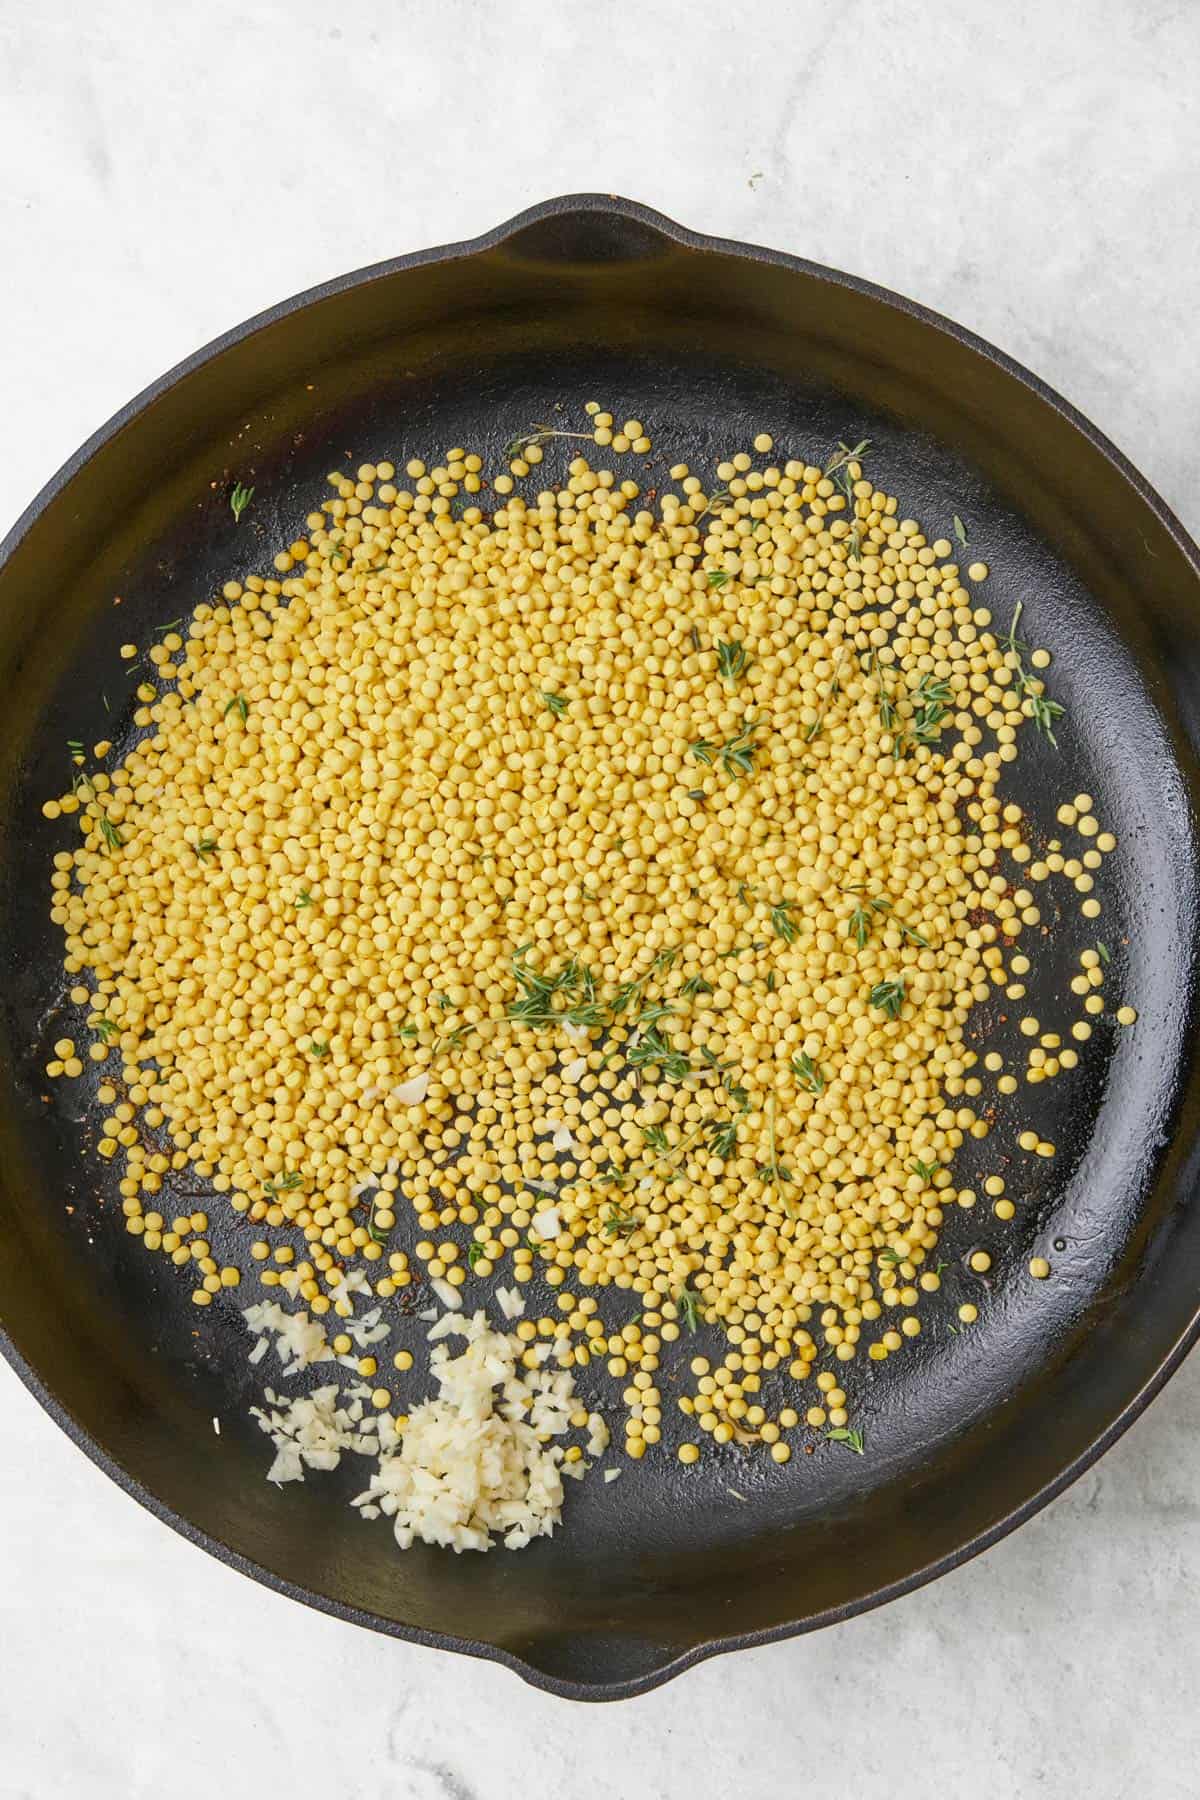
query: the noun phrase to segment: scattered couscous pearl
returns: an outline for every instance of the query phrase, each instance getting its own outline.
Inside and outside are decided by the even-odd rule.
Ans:
[[[685,1442],[679,1445],[678,1454],[678,1460],[685,1465],[696,1464],[700,1459],[700,1447],[693,1442]]]
[[[966,1303],[957,1308],[957,1317],[964,1323],[974,1323],[978,1318],[978,1309],[974,1304]]]
[[[1115,1016],[1118,1024],[1122,1026],[1129,1026],[1136,1022],[1137,1016],[1136,1010],[1131,1005],[1122,1005],[1117,1010]]]
[[[138,654],[136,645],[131,643],[125,643],[120,648],[119,654],[123,660],[133,660]]]
[[[977,1273],[986,1273],[992,1267],[992,1259],[986,1251],[979,1250],[971,1254],[969,1261],[970,1268]]]
[[[968,578],[974,582],[981,582],[987,579],[989,572],[988,565],[981,561],[976,561],[969,566],[967,570]]]
[[[1029,1273],[1036,1279],[1044,1279],[1050,1275],[1050,1264],[1045,1258],[1035,1257],[1029,1261]]]
[[[790,1460],[791,1452],[789,1445],[782,1441],[772,1444],[770,1454],[773,1461],[778,1464],[785,1464]]]
[[[766,433],[759,433],[753,440],[754,449],[760,453],[766,453],[774,448],[774,439]]]

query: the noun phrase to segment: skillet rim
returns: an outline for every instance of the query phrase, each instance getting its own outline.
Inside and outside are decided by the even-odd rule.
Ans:
[[[1104,433],[1037,375],[980,336],[927,307],[879,284],[780,250],[689,230],[653,208],[611,194],[581,193],[554,197],[525,209],[479,236],[384,259],[293,294],[218,336],[153,380],[88,438],[47,481],[0,541],[0,570],[35,524],[105,444],[177,383],[257,332],[307,307],[358,287],[414,268],[466,259],[498,248],[528,228],[557,218],[607,216],[647,228],[668,242],[701,252],[773,265],[877,301],[983,357],[1071,425],[1108,462],[1165,530],[1200,585],[1200,549],[1167,503]],[[1200,1338],[1200,1306],[1178,1339],[1135,1395],[1091,1444],[1056,1476],[981,1533],[897,1581],[846,1604],[762,1630],[708,1639],[640,1674],[611,1681],[560,1678],[497,1645],[402,1624],[285,1579],[206,1532],[157,1497],[105,1450],[51,1391],[0,1324],[0,1354],[57,1426],[110,1480],[181,1537],[269,1589],[347,1623],[364,1626],[394,1639],[491,1661],[514,1672],[533,1687],[562,1698],[600,1702],[632,1698],[648,1692],[714,1656],[789,1639],[864,1614],[961,1567],[1032,1518],[1097,1462],[1152,1402]]]

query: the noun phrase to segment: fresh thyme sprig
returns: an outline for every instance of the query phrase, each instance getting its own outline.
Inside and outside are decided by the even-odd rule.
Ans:
[[[928,673],[923,676],[910,697],[914,710],[911,728],[912,741],[919,745],[932,746],[939,741],[941,727],[952,706],[952,691],[948,682],[936,679]]]
[[[234,487],[230,496],[230,506],[235,522],[239,522],[244,512],[252,499],[255,490],[253,486],[246,487],[239,481]]]
[[[823,472],[826,477],[832,477],[851,462],[858,461],[870,450],[870,440],[862,440],[853,448],[840,440],[835,451],[826,462]]]
[[[569,698],[557,693],[542,690],[539,697],[555,719],[561,717],[569,705]]]
[[[799,933],[799,927],[792,915],[795,907],[795,902],[785,900],[771,907],[769,917],[771,926],[776,935],[789,945],[795,941]]]
[[[831,701],[841,693],[840,673],[845,654],[844,645],[838,652],[830,679],[828,690],[824,697],[817,717],[805,732],[804,737],[805,743],[811,743],[822,733]]]
[[[707,586],[713,590],[722,588],[727,585],[731,578],[727,571],[718,569],[710,569],[707,573]]]
[[[505,459],[511,461],[522,456],[524,451],[530,448],[542,446],[556,438],[572,439],[594,442],[594,433],[573,432],[535,423],[529,430],[516,436],[504,446]]]
[[[874,915],[890,912],[890,901],[881,897],[867,899],[865,904],[861,901],[857,902],[848,922],[848,934],[853,937],[859,950],[864,948],[869,938],[874,922]]]
[[[824,1092],[826,1085],[825,1078],[818,1063],[805,1052],[800,1052],[792,1058],[791,1069],[800,1085],[811,1094],[818,1096]]]
[[[1014,685],[1021,700],[1030,702],[1029,716],[1037,729],[1043,734],[1054,748],[1058,748],[1054,730],[1055,721],[1065,715],[1065,709],[1045,694],[1044,685],[1037,676],[1025,670],[1022,653],[1029,647],[1015,636],[1023,607],[1023,602],[1017,602],[1006,642],[1008,653],[1015,658]]]
[[[98,821],[99,830],[104,841],[109,850],[123,846],[125,840],[119,828],[108,818],[107,814],[101,814]]]
[[[795,1179],[789,1168],[779,1160],[777,1148],[775,1095],[771,1093],[767,1095],[766,1108],[768,1135],[768,1156],[765,1162],[758,1165],[757,1172],[760,1178],[777,1190],[784,1184],[790,1183]],[[786,1209],[790,1214],[793,1210],[785,1197],[781,1195]]]
[[[689,747],[691,754],[708,767],[717,759],[728,778],[735,780],[754,773],[754,754],[763,747],[755,736],[762,722],[747,716],[739,732],[722,744],[703,739],[694,741]]]
[[[714,986],[701,975],[693,975],[685,980],[680,989],[681,996],[688,998],[711,995],[715,992]]]
[[[753,660],[748,654],[742,642],[735,640],[730,642],[719,641],[716,646],[719,674],[734,685],[748,670]]]
[[[738,1136],[738,1128],[736,1119],[731,1118],[723,1120],[710,1120],[704,1128],[709,1147],[715,1155],[724,1160],[728,1160],[735,1150]]]
[[[824,1434],[828,1441],[843,1443],[854,1453],[860,1456],[864,1455],[864,1440],[862,1432],[852,1428],[838,1427],[828,1431]]]
[[[965,550],[969,543],[969,536],[967,528],[960,516],[956,514],[953,517],[953,526],[955,537],[961,549]]]
[[[625,1047],[625,1058],[630,1067],[634,1069],[656,1066],[667,1080],[680,1081],[694,1071],[688,1055],[672,1046],[658,1028],[653,1026],[643,1031]]]
[[[901,977],[896,979],[882,982],[873,987],[869,995],[869,1005],[882,1011],[891,1019],[897,1019],[905,1001],[905,979]]]
[[[231,699],[225,706],[223,716],[227,717],[230,712],[236,710],[243,725],[247,722],[248,714],[248,705],[244,695],[238,694]]]
[[[693,1293],[685,1282],[675,1296],[675,1301],[681,1323],[694,1335],[700,1321],[698,1297]]]
[[[301,1187],[303,1178],[298,1171],[288,1171],[277,1180],[269,1180],[263,1183],[263,1193],[273,1200],[277,1200],[280,1194],[293,1191]]]

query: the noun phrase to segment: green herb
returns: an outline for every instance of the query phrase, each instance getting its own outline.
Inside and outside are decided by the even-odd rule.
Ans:
[[[822,702],[821,708],[816,719],[807,728],[804,735],[804,741],[811,744],[822,732],[829,707],[833,699],[841,693],[840,672],[845,649],[839,649],[827,692]]]
[[[442,994],[438,994],[433,997],[440,1011],[446,1011],[451,1008],[452,1003],[448,996]]]
[[[692,1072],[691,1060],[682,1052],[674,1048],[657,1028],[652,1026],[644,1031],[626,1046],[625,1057],[630,1067],[636,1069],[656,1065],[667,1079],[679,1082]]]
[[[1110,964],[1111,960],[1111,954],[1107,944],[1097,940],[1096,949],[1102,963],[1106,965]]]
[[[893,1020],[898,1018],[905,999],[905,981],[903,977],[877,984],[869,993],[869,1005],[880,1010]]]
[[[824,1434],[829,1441],[845,1443],[848,1449],[860,1456],[864,1454],[864,1442],[863,1435],[859,1430],[843,1427],[839,1427],[830,1430]]]
[[[98,822],[101,835],[106,845],[111,849],[123,846],[125,840],[121,832],[106,814],[101,814]]]
[[[765,984],[767,992],[774,993],[777,989],[777,979],[775,970],[770,970],[767,975]]]
[[[792,1182],[794,1178],[793,1173],[778,1159],[776,1136],[776,1120],[775,1097],[773,1093],[767,1096],[768,1154],[767,1161],[757,1166],[757,1172],[761,1179],[775,1187]]]
[[[930,1163],[914,1158],[908,1164],[909,1169],[927,1184],[931,1184],[941,1167],[940,1163]]]
[[[329,1055],[330,1049],[329,1043],[320,1041],[310,1038],[309,1051],[319,1062]]]
[[[871,650],[867,665],[867,673],[875,675],[877,682],[877,704],[880,721],[884,730],[890,732],[894,731],[898,715],[893,699],[884,684],[883,675],[876,650]]]
[[[858,461],[870,448],[870,440],[862,440],[853,449],[840,440],[835,451],[824,466],[824,476],[832,476],[854,461]]]
[[[615,1236],[626,1237],[637,1229],[638,1221],[634,1215],[614,1205],[610,1207],[609,1213],[601,1224],[601,1228],[606,1236],[615,1237]]]
[[[720,489],[707,498],[704,507],[696,514],[694,522],[698,525],[708,512],[723,505],[732,499],[732,495],[728,489]]]
[[[894,1268],[899,1266],[906,1258],[893,1248],[889,1247],[880,1252],[880,1262]]]
[[[652,973],[663,972],[669,970],[678,958],[680,951],[680,946],[676,945],[667,948],[657,953],[652,963]]]
[[[675,1299],[680,1319],[690,1332],[694,1334],[700,1321],[698,1298],[685,1283],[676,1294]]]
[[[474,1271],[481,1260],[485,1259],[486,1255],[485,1245],[474,1241],[468,1248],[467,1260],[469,1268]]]
[[[1043,693],[1037,693],[1026,686],[1025,695],[1031,705],[1030,717],[1035,726],[1048,740],[1054,748],[1058,748],[1054,730],[1055,721],[1065,715],[1065,710],[1062,705],[1050,699]]]
[[[1036,727],[1047,739],[1054,748],[1058,748],[1054,730],[1054,722],[1065,715],[1065,709],[1045,695],[1042,682],[1025,670],[1022,653],[1029,647],[1015,635],[1024,603],[1018,601],[1006,641],[1008,653],[1015,659],[1014,686],[1019,698],[1030,703],[1029,717]]]
[[[263,1183],[263,1192],[273,1200],[277,1199],[281,1193],[294,1191],[302,1185],[302,1177],[299,1172],[292,1171],[286,1173],[277,1180],[269,1180]]]
[[[246,723],[248,715],[248,706],[244,695],[238,694],[226,704],[223,716],[227,716],[232,711],[236,709],[243,725]]]
[[[689,746],[691,754],[704,764],[711,765],[715,758],[719,758],[724,771],[732,780],[753,773],[755,751],[762,747],[755,739],[754,734],[758,728],[758,721],[747,718],[739,732],[724,744],[718,744],[706,739],[697,740]]]
[[[516,436],[505,445],[504,452],[506,460],[511,461],[520,458],[527,449],[542,446],[556,438],[575,439],[594,443],[593,433],[571,432],[558,429],[542,424],[535,424],[531,429]]]
[[[94,1030],[103,1042],[107,1043],[119,1033],[120,1028],[114,1021],[102,1016],[91,1022]]]
[[[244,486],[239,482],[234,487],[230,496],[230,505],[235,522],[239,522],[243,513],[253,497],[254,488]]]
[[[568,697],[552,692],[542,691],[540,697],[554,718],[561,717],[569,705]]]
[[[747,944],[734,946],[726,950],[717,952],[718,958],[724,960],[737,959],[743,954],[763,951],[767,946],[765,941],[755,940]]]
[[[938,742],[941,726],[952,704],[952,690],[947,682],[935,680],[931,675],[925,674],[911,696],[915,709],[911,728],[913,741],[918,744],[930,746]]]
[[[689,998],[705,995],[712,995],[715,991],[713,985],[700,975],[693,975],[684,982],[680,991],[682,996]]]
[[[298,909],[304,909],[312,906],[316,903],[308,889],[302,889],[292,904]]]
[[[721,589],[731,580],[728,572],[721,570],[708,570],[707,575],[707,581],[709,589]]]
[[[419,1035],[418,1027],[413,1023],[407,1022],[398,1028],[397,1035],[400,1039],[406,1042],[415,1042]]]
[[[215,854],[218,848],[218,842],[216,838],[209,836],[205,836],[198,840],[194,847],[197,855],[203,860]]]
[[[594,976],[573,957],[555,973],[543,973],[531,967],[525,959],[531,946],[527,944],[516,953],[512,965],[522,998],[509,1004],[508,1017],[516,1022],[538,1027],[567,1023],[579,1026],[594,1027],[603,1023],[603,1016],[597,999]],[[556,995],[566,1002],[565,1006],[554,1006]]]
[[[795,941],[799,933],[799,928],[792,915],[795,903],[790,901],[782,901],[770,909],[770,924],[776,935],[789,945]]]
[[[383,1197],[380,1192],[376,1192],[372,1198],[369,1209],[367,1227],[368,1236],[373,1243],[383,1246],[388,1240],[388,1233],[379,1226],[376,1217],[376,1209]],[[382,1210],[388,1210],[386,1206]]]
[[[819,1066],[807,1053],[802,1052],[794,1056],[791,1063],[791,1069],[800,1085],[810,1093],[818,1096],[825,1090],[826,1082]]]
[[[698,652],[702,649],[702,637],[698,626],[694,625],[690,628],[688,635],[689,642],[693,651]]]
[[[642,1006],[631,1025],[631,1030],[636,1034],[659,1023],[664,1018],[676,1016],[677,1009],[667,1002],[651,1001]]]
[[[82,755],[84,752],[84,745],[82,741],[74,740],[67,740],[67,749],[74,755]]]
[[[857,903],[848,921],[848,933],[855,939],[858,949],[864,948],[869,938],[875,915],[890,911],[890,902],[884,898],[871,898],[865,905],[861,902]]]
[[[731,1119],[726,1120],[712,1120],[707,1123],[704,1129],[709,1146],[715,1155],[724,1160],[728,1159],[733,1153],[736,1147],[738,1132],[736,1120]]]
[[[730,642],[717,642],[718,671],[723,678],[735,684],[747,671],[753,660],[746,652],[744,644],[737,640]]]
[[[967,528],[959,515],[955,514],[953,518],[954,535],[960,547],[965,550],[968,546],[969,540]]]
[[[668,1148],[668,1141],[664,1128],[657,1126],[641,1127],[642,1135],[645,1146],[658,1152],[665,1152]]]

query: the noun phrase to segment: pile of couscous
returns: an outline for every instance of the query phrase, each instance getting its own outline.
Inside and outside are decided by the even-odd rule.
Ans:
[[[689,1465],[708,1439],[788,1459],[797,1435],[819,1430],[855,1450],[849,1365],[902,1353],[940,1281],[934,1254],[948,1208],[988,1204],[1002,1223],[1015,1207],[1000,1174],[974,1192],[955,1171],[961,1145],[989,1135],[989,1105],[1073,1068],[1105,1000],[1110,950],[1095,937],[1102,859],[1115,845],[1086,793],[1061,805],[1062,839],[1036,853],[1004,775],[1028,730],[1054,740],[1063,713],[1044,686],[1049,659],[980,601],[988,568],[923,530],[871,476],[867,444],[794,461],[762,433],[706,479],[677,463],[652,497],[601,460],[650,455],[646,428],[591,407],[586,433],[533,428],[512,443],[499,476],[468,450],[330,475],[331,492],[264,576],[233,583],[139,652],[132,734],[122,748],[73,746],[76,779],[44,812],[73,818],[79,841],[54,857],[53,904],[82,1025],[55,1046],[51,1077],[102,1064],[100,1156],[117,1161],[128,1232],[177,1263],[199,1307],[253,1275],[333,1330],[367,1298],[382,1314],[422,1283],[454,1309],[502,1283],[523,1366],[603,1367],[622,1397],[624,1448],[635,1459],[660,1443]],[[1041,883],[1073,889],[1088,937],[1072,985],[1080,1016],[1056,1030],[1024,1016],[1025,1063],[972,1047],[971,1011],[996,993],[1020,1001]],[[206,1217],[166,1201],[183,1170],[244,1220],[244,1255],[221,1267],[209,1252]],[[399,1405],[377,1359],[320,1326],[331,1356],[354,1364],[378,1413]],[[558,484],[533,491],[546,446],[577,434],[589,441]],[[691,1377],[666,1418],[659,1370],[675,1356]],[[640,1314],[619,1323],[612,1289],[632,1291]],[[1031,1118],[1020,1149],[1054,1156]]]

